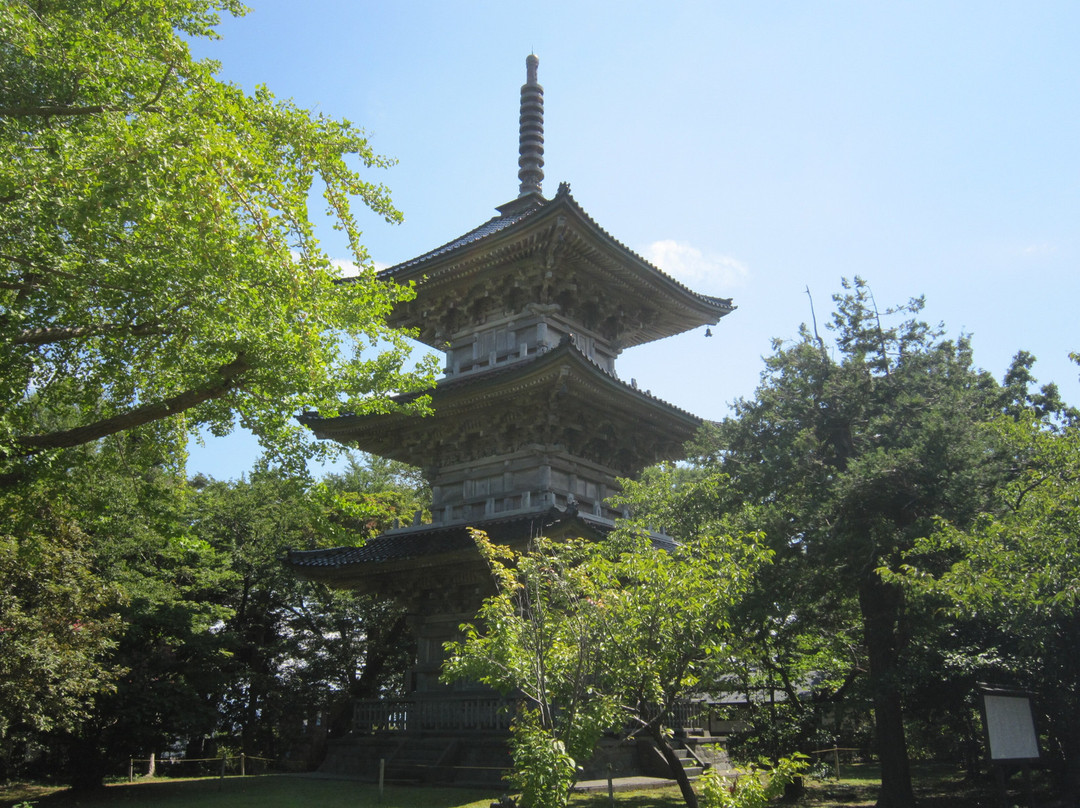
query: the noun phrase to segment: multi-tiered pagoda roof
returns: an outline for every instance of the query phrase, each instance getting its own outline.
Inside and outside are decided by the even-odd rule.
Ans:
[[[536,81],[536,58],[529,57],[527,84],[522,88],[519,197],[497,208],[497,216],[454,240],[380,273],[383,280],[415,286],[415,298],[397,306],[389,318],[393,326],[412,329],[423,343],[446,354],[445,377],[429,392],[433,415],[424,417],[395,413],[301,419],[316,435],[420,467],[433,490],[432,521],[393,530],[360,548],[290,553],[288,562],[301,576],[386,592],[387,581],[374,579],[392,569],[400,576],[408,568],[470,557],[467,527],[487,528],[510,539],[526,539],[540,531],[595,533],[611,528],[617,515],[606,500],[619,490],[618,477],[632,477],[656,461],[681,459],[684,445],[703,421],[617,377],[615,362],[622,350],[699,327],[713,325],[734,309],[730,300],[695,293],[607,234],[577,203],[564,182],[551,200],[541,194],[543,171],[542,89]]]

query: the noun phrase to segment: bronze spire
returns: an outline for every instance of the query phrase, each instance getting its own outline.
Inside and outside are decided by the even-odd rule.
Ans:
[[[537,71],[539,60],[535,54],[531,54],[526,58],[527,80],[521,89],[519,128],[519,168],[518,177],[520,181],[519,198],[541,193],[543,174],[543,88],[537,81]]]

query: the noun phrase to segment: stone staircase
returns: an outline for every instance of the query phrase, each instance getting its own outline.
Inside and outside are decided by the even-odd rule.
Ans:
[[[732,771],[733,767],[726,752],[727,736],[714,736],[706,730],[695,729],[688,731],[680,740],[685,749],[692,750],[692,755],[702,768],[714,768],[724,772]]]
[[[680,759],[682,767],[688,778],[693,779],[698,777],[706,770],[701,761],[696,758],[691,750],[685,746],[674,748],[675,755]]]
[[[715,767],[724,772],[732,768],[726,754],[722,749],[714,748],[720,739],[704,736],[677,737],[671,740],[674,752],[689,779],[698,778],[706,769]],[[637,757],[643,774],[655,777],[671,778],[675,775],[671,770],[665,758],[651,740],[643,738],[638,740]]]

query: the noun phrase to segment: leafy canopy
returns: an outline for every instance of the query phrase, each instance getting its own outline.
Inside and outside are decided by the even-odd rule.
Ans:
[[[537,540],[524,554],[492,544],[482,532],[473,535],[494,576],[498,592],[484,602],[474,624],[463,626],[464,638],[447,646],[446,678],[475,680],[523,697],[526,705],[513,724],[514,781],[529,806],[563,806],[576,777],[576,765],[588,759],[602,732],[627,732],[652,738],[672,769],[688,806],[696,806],[696,795],[671,746],[672,709],[682,697],[716,687],[743,649],[731,617],[758,567],[770,557],[754,536],[707,536],[660,551],[643,532],[631,526],[605,542]]]
[[[1049,427],[1038,405],[1025,412],[1003,417],[986,427],[1008,448],[1015,475],[996,489],[993,505],[966,526],[941,519],[932,534],[916,542],[902,567],[890,576],[936,610],[940,619],[959,619],[974,627],[983,641],[967,661],[973,678],[1020,687],[1033,693],[1049,740],[1042,752],[1058,773],[1063,793],[1080,795],[1080,607],[1080,553],[1076,544],[1080,535],[1080,428],[1075,421]]]
[[[79,444],[143,424],[159,424],[158,438],[180,441],[198,427],[223,435],[238,420],[270,445],[299,452],[301,437],[291,418],[304,409],[329,414],[388,408],[387,394],[426,386],[434,371],[427,359],[411,374],[401,370],[408,351],[402,334],[386,328],[384,317],[411,290],[376,280],[351,204],[356,200],[389,223],[401,219],[383,186],[366,179],[367,170],[387,166],[353,124],[304,110],[260,87],[251,95],[217,78],[215,62],[193,60],[186,40],[214,36],[219,11],[239,16],[246,10],[234,0],[17,0],[0,5],[0,345],[0,457],[16,459]],[[345,235],[358,276],[346,283],[317,239],[309,208],[315,192],[321,192],[327,217]]]
[[[924,302],[918,298],[891,309],[879,310],[868,285],[858,277],[837,297],[829,326],[832,344],[804,326],[794,342],[775,341],[753,399],[736,401],[733,415],[699,438],[692,473],[658,473],[629,489],[640,518],[675,528],[680,539],[719,529],[759,529],[776,555],[774,564],[764,570],[742,614],[768,653],[755,662],[764,686],[782,685],[793,697],[796,685],[823,671],[827,681],[818,696],[834,699],[861,683],[874,703],[875,737],[882,763],[881,808],[909,808],[913,803],[901,700],[912,627],[902,588],[879,575],[880,568],[898,569],[902,555],[942,517],[958,525],[971,524],[1011,466],[996,437],[984,428],[1026,395],[1030,357],[1020,355],[1005,388],[975,366],[968,338],[950,339],[919,316]],[[1055,407],[1056,390],[1043,390],[1043,406]]]

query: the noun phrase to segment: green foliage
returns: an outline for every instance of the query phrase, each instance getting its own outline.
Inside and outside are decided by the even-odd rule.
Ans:
[[[141,441],[137,432],[113,436],[88,447],[76,449],[78,468],[93,468],[93,475],[80,475],[57,484],[54,496],[70,508],[87,537],[91,570],[123,595],[118,610],[119,620],[106,661],[120,672],[109,689],[95,692],[91,707],[70,732],[55,737],[73,748],[71,781],[81,786],[97,785],[110,762],[137,751],[158,749],[168,738],[209,733],[217,720],[217,706],[209,696],[219,691],[228,651],[217,629],[232,611],[218,599],[220,591],[236,581],[225,557],[194,534],[187,521],[188,490],[181,474],[159,462],[161,448],[155,441]]]
[[[1080,553],[1076,550],[1080,527],[1080,430],[1075,421],[1049,426],[1044,414],[1033,408],[999,419],[986,427],[1006,448],[1018,472],[996,490],[994,506],[964,527],[942,519],[931,534],[915,543],[902,568],[891,576],[937,610],[943,619],[964,621],[983,642],[958,661],[965,666],[968,687],[978,680],[1021,686],[1035,693],[1051,741],[1043,750],[1058,767],[1064,788],[1080,794],[1080,734],[1076,729],[1080,716]]]
[[[0,455],[13,461],[165,419],[171,423],[156,436],[178,445],[197,428],[223,435],[238,418],[267,445],[295,456],[315,451],[292,420],[302,410],[364,412],[389,408],[388,393],[427,386],[434,366],[426,360],[415,373],[401,372],[407,349],[402,335],[385,327],[385,314],[411,290],[377,281],[349,203],[356,200],[387,222],[400,219],[384,187],[365,178],[368,170],[386,166],[356,127],[277,99],[263,86],[251,96],[215,77],[216,64],[191,59],[187,38],[214,36],[218,12],[241,15],[244,7],[232,0],[49,1],[0,5],[0,336]],[[347,237],[358,276],[345,284],[314,234],[309,208],[312,191],[322,192],[328,217]],[[44,413],[66,412],[68,424],[49,423]]]
[[[251,95],[216,78],[216,64],[191,58],[188,40],[214,36],[219,13],[244,14],[236,0],[46,0],[34,2],[0,3],[0,484],[0,585],[0,670],[14,689],[0,709],[0,740],[10,745],[13,732],[69,731],[93,783],[108,756],[215,733],[221,704],[256,704],[292,652],[311,651],[311,680],[326,681],[329,668],[345,661],[327,642],[360,607],[328,592],[295,602],[295,582],[285,583],[276,556],[286,539],[302,546],[336,536],[366,534],[413,505],[408,496],[327,486],[312,493],[303,485],[263,479],[233,491],[188,489],[183,477],[184,444],[198,430],[224,435],[239,421],[294,470],[319,447],[293,420],[297,412],[384,411],[394,406],[389,394],[427,387],[435,370],[431,359],[405,373],[406,336],[385,326],[385,315],[412,290],[380,282],[361,244],[354,204],[388,223],[400,219],[385,189],[368,176],[390,162],[372,152],[361,129],[278,99],[262,86]],[[345,233],[357,275],[346,282],[316,238],[309,205],[321,194],[329,223]],[[356,685],[356,667],[333,686]]]
[[[943,518],[958,526],[970,526],[981,511],[994,508],[994,489],[1010,475],[1014,461],[998,436],[984,426],[1008,412],[1031,405],[1069,417],[1052,387],[1029,394],[1031,356],[1019,354],[1004,387],[974,366],[968,338],[952,340],[920,319],[921,298],[884,312],[878,309],[868,286],[858,278],[839,295],[830,325],[834,347],[804,326],[794,343],[775,342],[754,399],[736,402],[733,415],[699,437],[690,470],[659,472],[629,490],[639,523],[674,525],[680,538],[724,530],[761,529],[776,561],[764,570],[738,618],[763,652],[749,663],[739,679],[749,687],[785,690],[793,710],[836,701],[857,690],[874,704],[876,747],[883,763],[883,805],[911,806],[901,700],[909,694],[911,637],[920,637],[923,647],[943,644],[932,637],[944,627],[930,616],[908,608],[902,588],[879,571],[900,569],[903,556]],[[821,723],[800,719],[810,738]],[[815,699],[795,699],[809,684]]]
[[[543,772],[530,772],[515,765],[516,782],[528,786],[543,804],[556,804],[567,797],[574,776],[567,783],[563,767],[565,754],[571,774],[590,754],[601,734],[620,725],[617,700],[598,686],[610,661],[607,650],[603,597],[585,562],[595,557],[595,548],[582,540],[557,543],[540,538],[534,550],[521,554],[491,543],[481,531],[473,535],[494,576],[498,592],[484,601],[474,624],[463,625],[464,640],[448,644],[444,678],[476,680],[506,693],[520,694],[528,705],[516,718],[512,743],[515,761],[547,760],[559,768]],[[561,789],[565,783],[565,793],[535,789]]]
[[[762,808],[783,795],[787,787],[801,777],[809,764],[806,755],[796,753],[789,757],[781,758],[774,765],[764,761],[744,772],[740,772],[734,777],[722,774],[717,769],[710,769],[702,776],[702,808]]]
[[[1074,613],[1080,603],[1080,557],[1071,546],[1080,526],[1080,428],[1072,425],[1050,430],[1032,412],[1021,418],[1001,418],[988,427],[1007,447],[1020,468],[1016,476],[996,490],[997,506],[983,513],[965,530],[942,519],[931,536],[919,540],[908,557],[914,563],[924,558],[932,570],[935,560],[954,560],[937,576],[910,563],[900,579],[945,598],[967,612],[992,611],[1018,634],[1026,633],[1038,619],[1053,619]]]
[[[498,592],[483,603],[475,624],[462,626],[464,639],[448,645],[447,679],[472,679],[524,697],[528,706],[514,723],[515,783],[535,789],[542,804],[561,804],[566,795],[558,790],[573,783],[569,761],[585,761],[604,731],[645,733],[672,759],[669,714],[680,697],[714,686],[730,669],[742,646],[732,627],[731,616],[757,568],[769,558],[753,536],[705,538],[664,551],[655,549],[646,535],[630,526],[606,542],[536,540],[535,546],[522,554],[494,545],[480,532],[474,538],[492,570]],[[676,768],[685,800],[694,806],[696,797],[680,766]],[[526,767],[545,760],[554,768],[534,773]]]
[[[352,533],[352,508],[341,506],[347,495],[378,497],[379,491],[348,491],[343,483],[310,486],[277,470],[261,469],[248,479],[229,483],[209,482],[192,496],[190,512],[199,538],[222,554],[236,581],[220,591],[220,602],[230,610],[219,631],[231,657],[224,667],[227,679],[221,701],[219,731],[234,737],[250,753],[280,755],[290,742],[291,727],[321,711],[332,716],[345,710],[350,697],[373,695],[402,688],[404,617],[395,605],[301,581],[279,562],[285,549],[326,547],[338,543],[359,544],[368,530]],[[388,523],[395,512],[370,512],[379,524]]]
[[[362,538],[369,538],[393,527],[396,521],[409,523],[418,511],[425,520],[430,518],[430,490],[419,469],[391,460],[372,455],[348,453],[345,471],[327,475],[314,492],[327,500],[326,505],[334,514],[331,519],[331,525],[338,535],[332,540],[336,544],[351,544]]]
[[[94,572],[88,537],[81,531],[63,502],[55,500],[46,486],[40,484],[0,497],[0,713],[0,743],[11,735],[69,728],[89,711],[94,694],[112,686],[118,670],[108,662],[108,653],[114,646],[121,592]]]
[[[14,712],[0,738],[7,743],[21,733],[76,732],[94,722],[104,701],[120,699],[134,711],[156,708],[171,676],[149,676],[170,669],[183,679],[185,658],[176,659],[169,649],[181,646],[193,655],[219,612],[205,601],[205,591],[215,585],[220,574],[211,559],[204,568],[199,563],[201,548],[180,530],[181,488],[171,471],[153,463],[153,444],[141,442],[136,434],[67,452],[53,473],[0,492],[0,506],[4,511],[4,611],[14,630],[0,638],[0,656],[8,674],[2,679],[18,690],[3,700]],[[138,713],[137,727],[152,733],[154,724],[145,712]],[[133,637],[155,651],[140,655],[130,654]],[[143,676],[156,687],[136,687],[130,703],[122,698]],[[191,643],[170,641],[182,625]]]
[[[576,760],[567,752],[565,744],[542,726],[539,711],[524,709],[517,716],[512,727],[513,769],[508,779],[521,795],[521,805],[533,808],[565,808],[569,801],[570,792],[576,781],[578,772]]]
[[[331,720],[346,713],[350,697],[400,692],[408,655],[405,617],[392,605],[298,581],[279,561],[283,549],[364,539],[350,533],[351,514],[337,506],[345,494],[371,494],[375,503],[378,491],[351,492],[341,480],[317,487],[265,466],[240,482],[220,483],[201,478],[189,485],[175,466],[162,462],[161,445],[134,431],[60,453],[54,472],[0,490],[0,585],[0,652],[0,763],[20,764],[15,751],[22,740],[49,749],[65,749],[80,768],[65,773],[76,783],[91,787],[129,758],[179,745],[195,756],[213,755],[216,742],[232,743],[252,754],[279,757],[296,739],[298,725],[319,713]],[[397,517],[396,500],[386,512],[369,511],[376,527]],[[397,493],[403,503],[411,498],[403,485]]]

